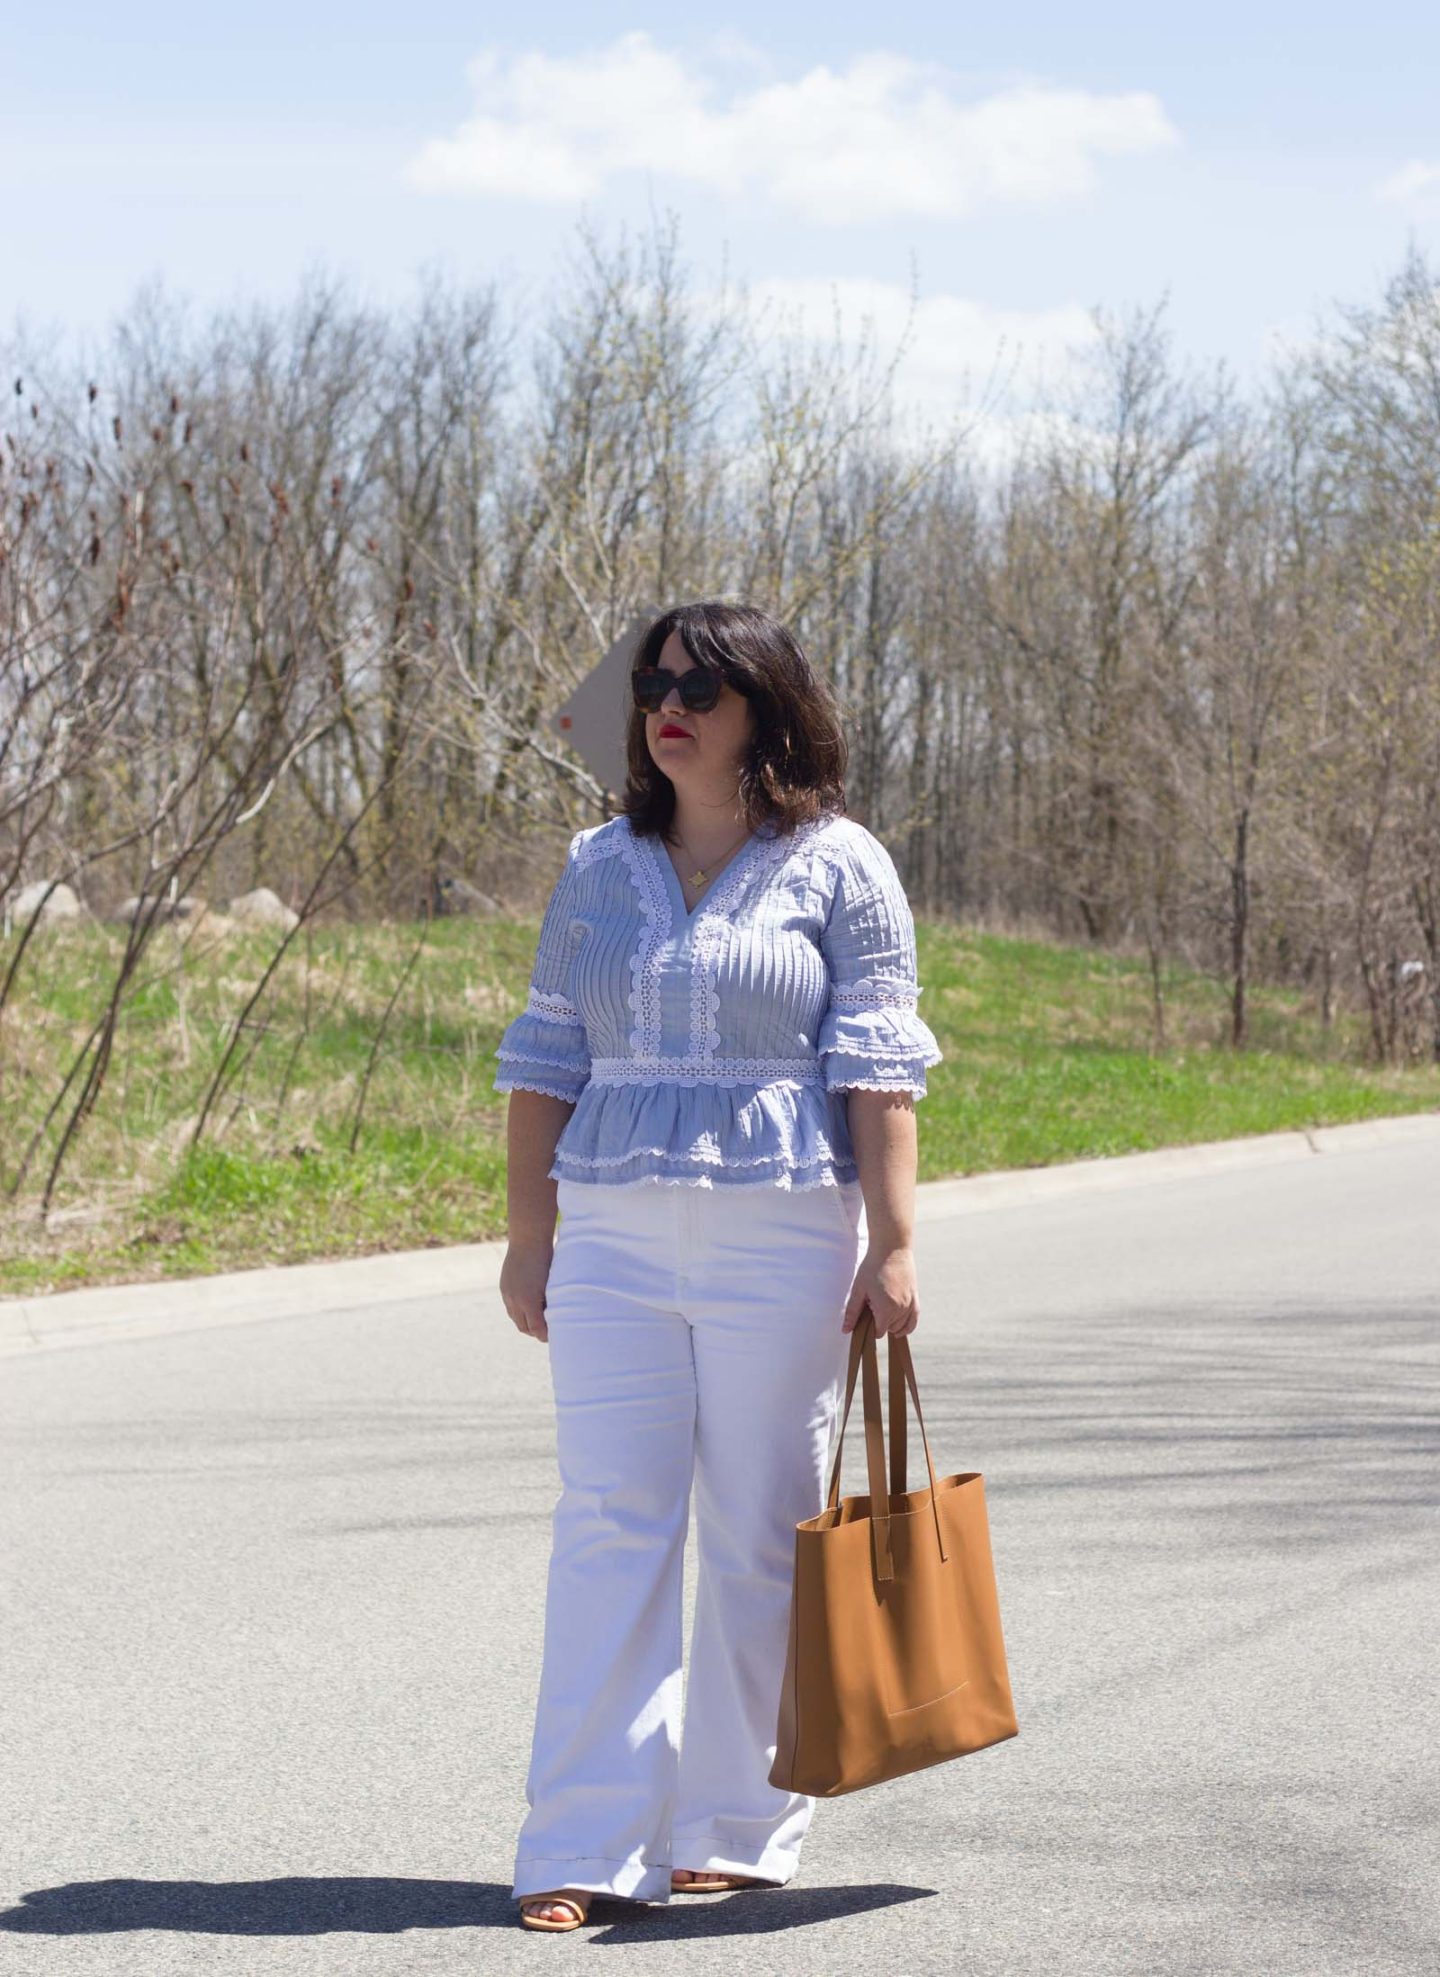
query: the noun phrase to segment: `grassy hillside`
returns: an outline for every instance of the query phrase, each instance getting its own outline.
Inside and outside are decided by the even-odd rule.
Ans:
[[[420,928],[325,929],[295,948],[241,1035],[236,1069],[198,1149],[190,1143],[202,1098],[239,1012],[273,951],[273,935],[194,932],[157,941],[120,1029],[110,1080],[65,1169],[47,1229],[28,1206],[53,1154],[54,1133],[42,1138],[19,1202],[0,1208],[0,1295],[203,1272],[273,1262],[474,1240],[503,1230],[503,1101],[491,1091],[495,1044],[523,997],[536,923],[450,921],[435,925],[408,976]],[[1178,972],[1167,985],[1172,1046],[1162,1057],[1149,1049],[1148,984],[1142,964],[1121,958],[925,923],[921,926],[922,1010],[946,1052],[920,1108],[923,1179],[1440,1107],[1440,1069],[1375,1070],[1363,1064],[1364,1031],[1350,1018],[1325,1035],[1303,995],[1260,989],[1254,998],[1254,1048],[1238,1056],[1224,1047],[1224,1001],[1213,983]],[[0,1116],[6,1186],[96,1016],[97,989],[117,936],[94,926],[51,935],[28,957],[20,995],[0,1027]]]

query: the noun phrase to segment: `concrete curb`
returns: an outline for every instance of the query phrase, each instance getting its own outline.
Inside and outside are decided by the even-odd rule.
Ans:
[[[1402,1143],[1432,1143],[1440,1157],[1440,1112],[1425,1112],[1399,1117],[1193,1144],[1021,1170],[1009,1170],[925,1183],[918,1191],[917,1222],[1081,1191],[1114,1189],[1239,1168],[1274,1165],[1322,1154],[1342,1154]],[[1440,1169],[1437,1165],[1437,1193],[1440,1189]]]
[[[41,1297],[0,1300],[0,1358],[56,1348],[403,1302],[441,1295],[467,1295],[496,1290],[505,1245],[498,1241],[235,1272],[201,1278],[86,1289]],[[1353,1153],[1397,1143],[1433,1143],[1437,1157],[1437,1196],[1440,1192],[1440,1111],[1299,1131],[1292,1131],[924,1183],[917,1191],[917,1221],[926,1222],[1082,1192],[1174,1181],[1231,1169],[1274,1165],[1321,1155]]]

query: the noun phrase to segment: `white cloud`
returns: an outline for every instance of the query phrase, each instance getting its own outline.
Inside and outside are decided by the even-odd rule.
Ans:
[[[1440,187],[1440,163],[1414,159],[1376,186],[1376,198],[1389,203],[1406,203]]]
[[[562,203],[593,195],[617,174],[647,172],[729,194],[758,191],[812,220],[835,224],[893,216],[954,217],[988,204],[1056,202],[1091,188],[1099,159],[1148,152],[1179,141],[1157,98],[1147,91],[1105,95],[1028,83],[965,102],[945,69],[882,50],[860,55],[839,71],[820,64],[797,78],[722,88],[718,71],[756,68],[749,44],[710,43],[706,49],[710,70],[634,31],[598,51],[556,58],[534,50],[507,60],[490,50],[468,65],[477,107],[452,136],[429,140],[405,170],[408,181],[422,191],[496,194]]]
[[[956,294],[914,298],[903,284],[853,277],[832,279],[781,276],[755,280],[746,285],[751,320],[762,335],[797,341],[831,341],[837,334],[843,351],[854,355],[864,338],[881,366],[905,346],[894,371],[893,400],[897,413],[943,431],[958,420],[968,433],[972,449],[991,457],[1011,451],[1023,436],[1036,437],[1050,416],[1034,404],[1043,387],[1059,388],[1077,355],[1092,345],[1098,332],[1089,310],[1075,302],[1030,311],[998,309]],[[701,311],[727,311],[735,300],[716,294],[696,298]]]
[[[842,334],[857,338],[862,322],[868,321],[878,346],[892,349],[908,331],[909,341],[902,365],[911,381],[927,380],[944,390],[959,392],[968,377],[977,390],[996,371],[1033,388],[1037,365],[1094,340],[1095,328],[1088,311],[1076,302],[1033,311],[997,309],[955,294],[915,298],[900,284],[858,277],[835,278],[774,277],[749,283],[749,294],[763,312],[804,322],[810,334],[829,330],[838,313]]]

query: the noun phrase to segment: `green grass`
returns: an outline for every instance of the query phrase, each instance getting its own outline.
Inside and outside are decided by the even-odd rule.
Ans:
[[[324,929],[293,949],[256,1012],[244,1071],[193,1145],[200,1099],[243,1001],[270,957],[273,937],[257,933],[164,935],[124,1013],[110,1080],[63,1173],[47,1226],[36,1221],[33,1203],[55,1139],[45,1139],[28,1182],[0,1219],[0,1294],[14,1294],[481,1239],[503,1231],[503,1101],[491,1089],[498,1036],[523,999],[537,923],[451,921],[435,926],[392,1014],[370,1085],[355,1149],[349,1143],[376,1028],[421,930],[406,926]],[[1248,1051],[1227,1048],[1224,992],[1211,980],[1176,970],[1167,983],[1168,1051],[1151,1050],[1148,975],[1139,961],[927,923],[920,927],[922,1010],[946,1054],[920,1107],[921,1178],[1010,1168],[1440,1107],[1440,1068],[1368,1066],[1363,1025],[1351,1014],[1324,1032],[1304,994],[1257,989]],[[0,1024],[0,1175],[8,1188],[21,1154],[93,1019],[117,937],[94,926],[51,936],[28,956],[17,1001]]]
[[[1228,1013],[1222,991],[1208,978],[1174,970],[1167,984],[1168,1051],[1159,1055],[1150,1046],[1149,983],[1144,964],[1088,951],[925,926],[920,929],[922,1008],[947,1056],[929,1075],[929,1093],[921,1108],[921,1178],[1013,1168],[1431,1109],[1440,1106],[1440,1071],[1433,1067],[1376,1069],[1363,1063],[1364,1032],[1354,1016],[1338,1022],[1327,1037],[1302,993],[1262,988],[1253,998],[1251,1047],[1236,1053],[1226,1043]]]

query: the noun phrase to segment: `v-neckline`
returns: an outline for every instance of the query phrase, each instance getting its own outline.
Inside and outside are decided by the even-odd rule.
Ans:
[[[673,904],[678,907],[678,922],[683,927],[694,927],[705,913],[716,889],[748,860],[761,840],[761,831],[757,828],[729,857],[703,895],[692,909],[688,904],[680,877],[660,835],[656,833],[645,833],[645,841],[653,858],[662,866]]]

